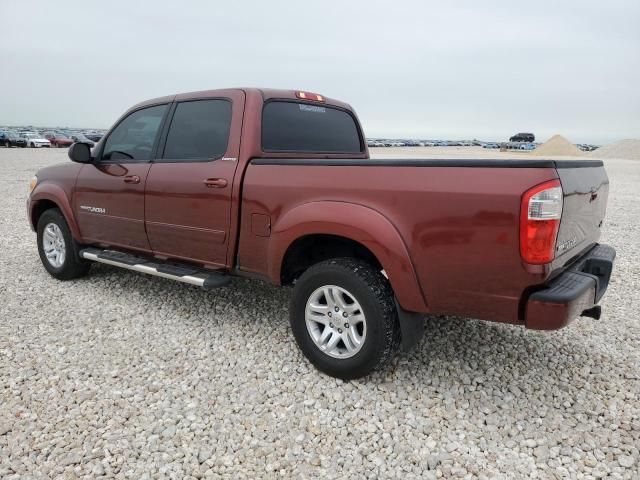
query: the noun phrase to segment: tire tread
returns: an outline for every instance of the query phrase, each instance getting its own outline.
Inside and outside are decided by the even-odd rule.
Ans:
[[[44,267],[50,275],[59,280],[71,280],[86,275],[90,267],[89,263],[79,258],[79,247],[73,238],[65,218],[58,208],[52,208],[43,212],[38,220],[37,227],[37,239],[39,255]],[[47,223],[57,223],[63,234],[67,248],[67,253],[64,265],[58,269],[52,266],[47,260],[42,247],[42,232]]]
[[[317,263],[305,271],[298,281],[296,286],[307,279],[331,270],[338,271],[355,276],[360,283],[366,288],[378,307],[379,313],[382,320],[381,325],[383,335],[382,348],[378,350],[376,356],[373,361],[351,372],[342,372],[330,371],[320,368],[327,373],[345,379],[358,378],[387,367],[399,349],[401,338],[397,311],[391,286],[386,278],[378,271],[369,264],[359,259],[348,257],[339,257]],[[296,299],[296,289],[294,289],[294,299],[292,299],[291,318],[292,323],[301,319],[294,318],[295,313],[293,305]],[[298,345],[302,346],[298,340]]]

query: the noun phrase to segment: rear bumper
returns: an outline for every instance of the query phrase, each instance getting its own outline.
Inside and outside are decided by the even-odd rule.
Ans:
[[[605,245],[596,245],[568,269],[549,283],[546,287],[531,294],[527,300],[526,307],[525,324],[527,328],[541,330],[554,330],[564,327],[584,312],[598,303],[604,294],[608,286],[616,253],[612,247]]]

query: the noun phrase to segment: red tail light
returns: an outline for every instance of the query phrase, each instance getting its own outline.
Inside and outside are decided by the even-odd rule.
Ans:
[[[563,197],[562,187],[559,180],[552,180],[536,186],[525,192],[522,198],[520,222],[520,251],[523,261],[532,264],[544,264],[549,263],[555,258],[555,246],[562,213]]]

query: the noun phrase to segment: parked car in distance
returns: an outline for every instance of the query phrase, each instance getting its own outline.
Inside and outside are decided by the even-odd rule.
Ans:
[[[67,136],[63,134],[56,132],[45,132],[44,136],[50,143],[52,147],[69,147],[75,142]]]
[[[485,143],[482,147],[486,149],[499,149],[500,147],[500,145],[496,143]]]
[[[94,132],[85,132],[85,134],[84,135],[90,140],[96,143],[100,141],[103,136],[103,134],[102,133]]]
[[[8,131],[4,133],[4,137],[1,144],[8,148],[11,147],[19,147],[23,148],[27,146],[27,142],[25,138],[21,137],[17,132],[12,131]]]
[[[535,137],[533,133],[517,133],[517,134],[509,138],[510,143],[511,142],[525,142],[532,143],[535,141]]]
[[[518,146],[520,147],[517,147],[521,150],[527,151],[531,151],[535,149],[536,147],[536,145],[532,143],[524,143]]]
[[[581,150],[587,152],[593,151],[597,149],[598,147],[599,146],[588,144],[577,144],[576,146]]]
[[[579,316],[600,317],[599,302],[608,287],[616,250],[599,242],[610,184],[601,160],[561,161],[545,159],[371,159],[355,111],[346,103],[309,92],[265,89],[225,89],[174,95],[139,103],[124,114],[92,152],[85,143],[74,143],[68,153],[72,162],[45,167],[31,180],[27,211],[43,267],[54,279],[69,280],[87,274],[90,263],[96,262],[211,289],[229,285],[231,276],[244,276],[293,287],[289,312],[291,331],[302,352],[319,370],[344,379],[357,378],[387,366],[399,348],[409,349],[423,336],[425,314],[483,319],[543,330],[560,329]],[[100,282],[83,284],[100,296]],[[516,363],[529,352],[518,351],[511,358]],[[265,341],[267,333],[261,333],[248,341]]]
[[[33,148],[50,147],[51,145],[50,141],[43,136],[35,132],[23,132],[22,134],[23,138],[25,138],[27,142],[27,146]]]
[[[80,133],[75,133],[77,134],[73,134],[69,137],[75,142],[82,142],[88,144],[92,149],[95,145],[95,142],[86,137],[84,134]]]

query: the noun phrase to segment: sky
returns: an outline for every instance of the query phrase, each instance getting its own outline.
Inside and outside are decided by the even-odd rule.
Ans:
[[[607,143],[625,138],[640,138],[640,0],[499,1],[314,1],[134,1],[0,0],[0,125],[22,125],[108,128],[129,106],[146,99],[181,92],[232,87],[264,87],[307,90],[348,102],[356,110],[368,137],[506,140],[517,132],[534,132],[542,142],[557,132],[577,143]]]

